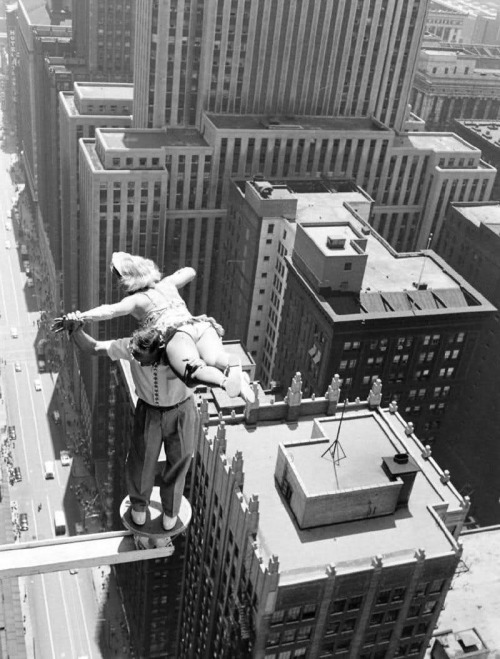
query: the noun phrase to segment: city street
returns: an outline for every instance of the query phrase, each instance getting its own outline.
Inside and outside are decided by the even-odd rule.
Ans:
[[[71,399],[57,383],[59,372],[39,372],[35,347],[41,339],[48,338],[52,356],[57,355],[58,341],[47,335],[47,323],[42,322],[40,305],[50,312],[46,304],[52,297],[44,277],[44,267],[27,223],[30,219],[13,206],[19,194],[11,178],[11,168],[15,159],[12,150],[13,140],[0,145],[0,325],[0,426],[15,426],[15,438],[3,431],[0,440],[3,459],[11,474],[10,498],[17,509],[14,530],[19,542],[55,537],[54,512],[63,510],[67,521],[67,534],[76,534],[76,523],[83,523],[82,493],[92,492],[92,480],[81,456],[73,457],[72,465],[62,466],[59,451],[69,449],[72,454],[77,432],[77,420],[71,408]],[[109,567],[91,570],[69,571],[19,579],[28,657],[71,658],[129,656],[118,593],[109,573]],[[31,270],[35,276],[35,286],[29,287],[21,253],[21,244],[27,245]],[[53,464],[53,477],[48,477],[47,463]],[[53,415],[54,410],[60,411],[61,417],[56,424]]]

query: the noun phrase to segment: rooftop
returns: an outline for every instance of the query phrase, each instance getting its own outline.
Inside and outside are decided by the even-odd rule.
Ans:
[[[142,130],[126,129],[122,130],[118,129],[100,129],[101,140],[106,148],[112,150],[124,150],[137,149],[141,150],[152,149],[158,149],[167,146],[167,135],[166,131],[159,129],[146,129]]]
[[[29,19],[30,25],[38,25],[51,26],[51,21],[50,14],[47,10],[47,0],[19,0],[19,4],[24,6],[25,11]],[[72,22],[70,17],[68,19],[60,22],[60,26],[71,26]]]
[[[230,115],[207,114],[207,118],[219,129],[236,130],[249,130],[253,131],[266,130],[321,130],[354,131],[358,130],[365,131],[388,131],[384,127],[376,123],[372,119],[364,117],[325,117],[303,116],[282,116]]]
[[[133,84],[123,84],[79,83],[75,83],[75,89],[84,100],[94,100],[98,101],[99,99],[108,100],[112,100],[114,99],[128,101],[133,101]]]
[[[428,557],[455,552],[455,542],[436,520],[429,508],[447,501],[451,510],[460,508],[460,497],[449,483],[443,484],[439,478],[440,470],[432,459],[424,461],[421,456],[421,446],[417,440],[405,437],[403,421],[397,416],[360,408],[346,411],[339,438],[346,457],[335,464],[330,453],[322,457],[324,450],[337,436],[339,420],[329,417],[324,419],[302,418],[296,423],[259,423],[255,428],[240,424],[226,427],[228,462],[240,450],[243,454],[245,479],[243,492],[248,498],[255,493],[259,498],[259,528],[257,538],[265,563],[275,554],[279,559],[282,584],[323,575],[326,565],[334,563],[338,570],[349,570],[352,563],[369,565],[372,557],[380,553],[386,561],[410,559],[419,548],[424,548]],[[393,514],[305,529],[300,529],[289,507],[284,501],[274,477],[279,445],[302,442],[304,446],[294,453],[308,483],[312,483],[317,473],[319,487],[327,486],[339,490],[386,479],[380,467],[383,457],[407,451],[422,470],[417,474],[407,507],[397,509]],[[324,432],[324,442],[318,447],[318,423]]]
[[[339,295],[335,290],[326,299],[336,314],[354,314],[365,312],[411,311],[417,309],[433,309],[470,306],[471,302],[464,294],[461,278],[432,252],[400,254],[393,251],[373,230],[368,234],[362,232],[367,225],[357,218],[344,203],[349,202],[354,205],[360,197],[359,193],[344,194],[314,193],[297,193],[297,222],[301,224],[309,222],[325,222],[325,227],[305,227],[312,239],[326,244],[326,235],[349,237],[354,233],[349,225],[354,228],[367,239],[366,251],[368,258],[359,296]],[[346,254],[354,251],[347,239],[344,248],[334,252]],[[419,283],[427,286],[426,290],[416,290]]]
[[[498,148],[500,147],[500,121],[481,121],[463,120],[457,122],[462,126],[490,143]]]
[[[464,204],[458,203],[452,204],[460,213],[462,215],[477,227],[484,225],[491,229],[494,233],[499,234],[500,230],[500,202],[480,202],[471,204],[465,203]]]
[[[399,136],[394,142],[394,146],[408,148],[423,150],[427,150],[439,153],[443,152],[448,153],[452,152],[465,153],[478,152],[477,148],[469,144],[462,138],[454,133],[424,132],[414,132]]]
[[[446,606],[442,611],[438,621],[437,631],[451,629],[457,631],[474,627],[491,650],[500,649],[500,585],[500,572],[498,568],[498,558],[500,554],[500,527],[487,527],[483,529],[466,532],[459,537],[463,547],[462,562],[459,566],[451,588],[446,599]]]

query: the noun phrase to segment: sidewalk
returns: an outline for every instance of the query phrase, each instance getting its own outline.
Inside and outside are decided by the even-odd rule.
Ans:
[[[92,575],[95,592],[100,611],[101,631],[101,636],[105,643],[105,647],[101,647],[102,657],[106,659],[116,657],[134,659],[136,655],[130,645],[127,622],[122,605],[119,589],[111,566],[92,567]]]

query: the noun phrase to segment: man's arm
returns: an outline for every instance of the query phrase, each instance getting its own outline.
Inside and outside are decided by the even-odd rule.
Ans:
[[[84,353],[94,356],[108,356],[108,352],[109,342],[95,340],[93,337],[84,332],[81,325],[69,331],[70,336],[78,347]]]

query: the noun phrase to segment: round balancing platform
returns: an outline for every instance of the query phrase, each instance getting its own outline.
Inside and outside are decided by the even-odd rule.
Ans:
[[[169,531],[164,530],[162,523],[163,517],[159,488],[155,486],[152,493],[145,524],[141,526],[136,525],[131,518],[131,507],[130,500],[128,496],[123,500],[120,509],[120,515],[124,526],[134,534],[137,549],[145,549],[167,547],[172,546],[171,540],[178,535],[185,531],[191,519],[192,511],[189,501],[183,496],[180,509],[175,526]]]

